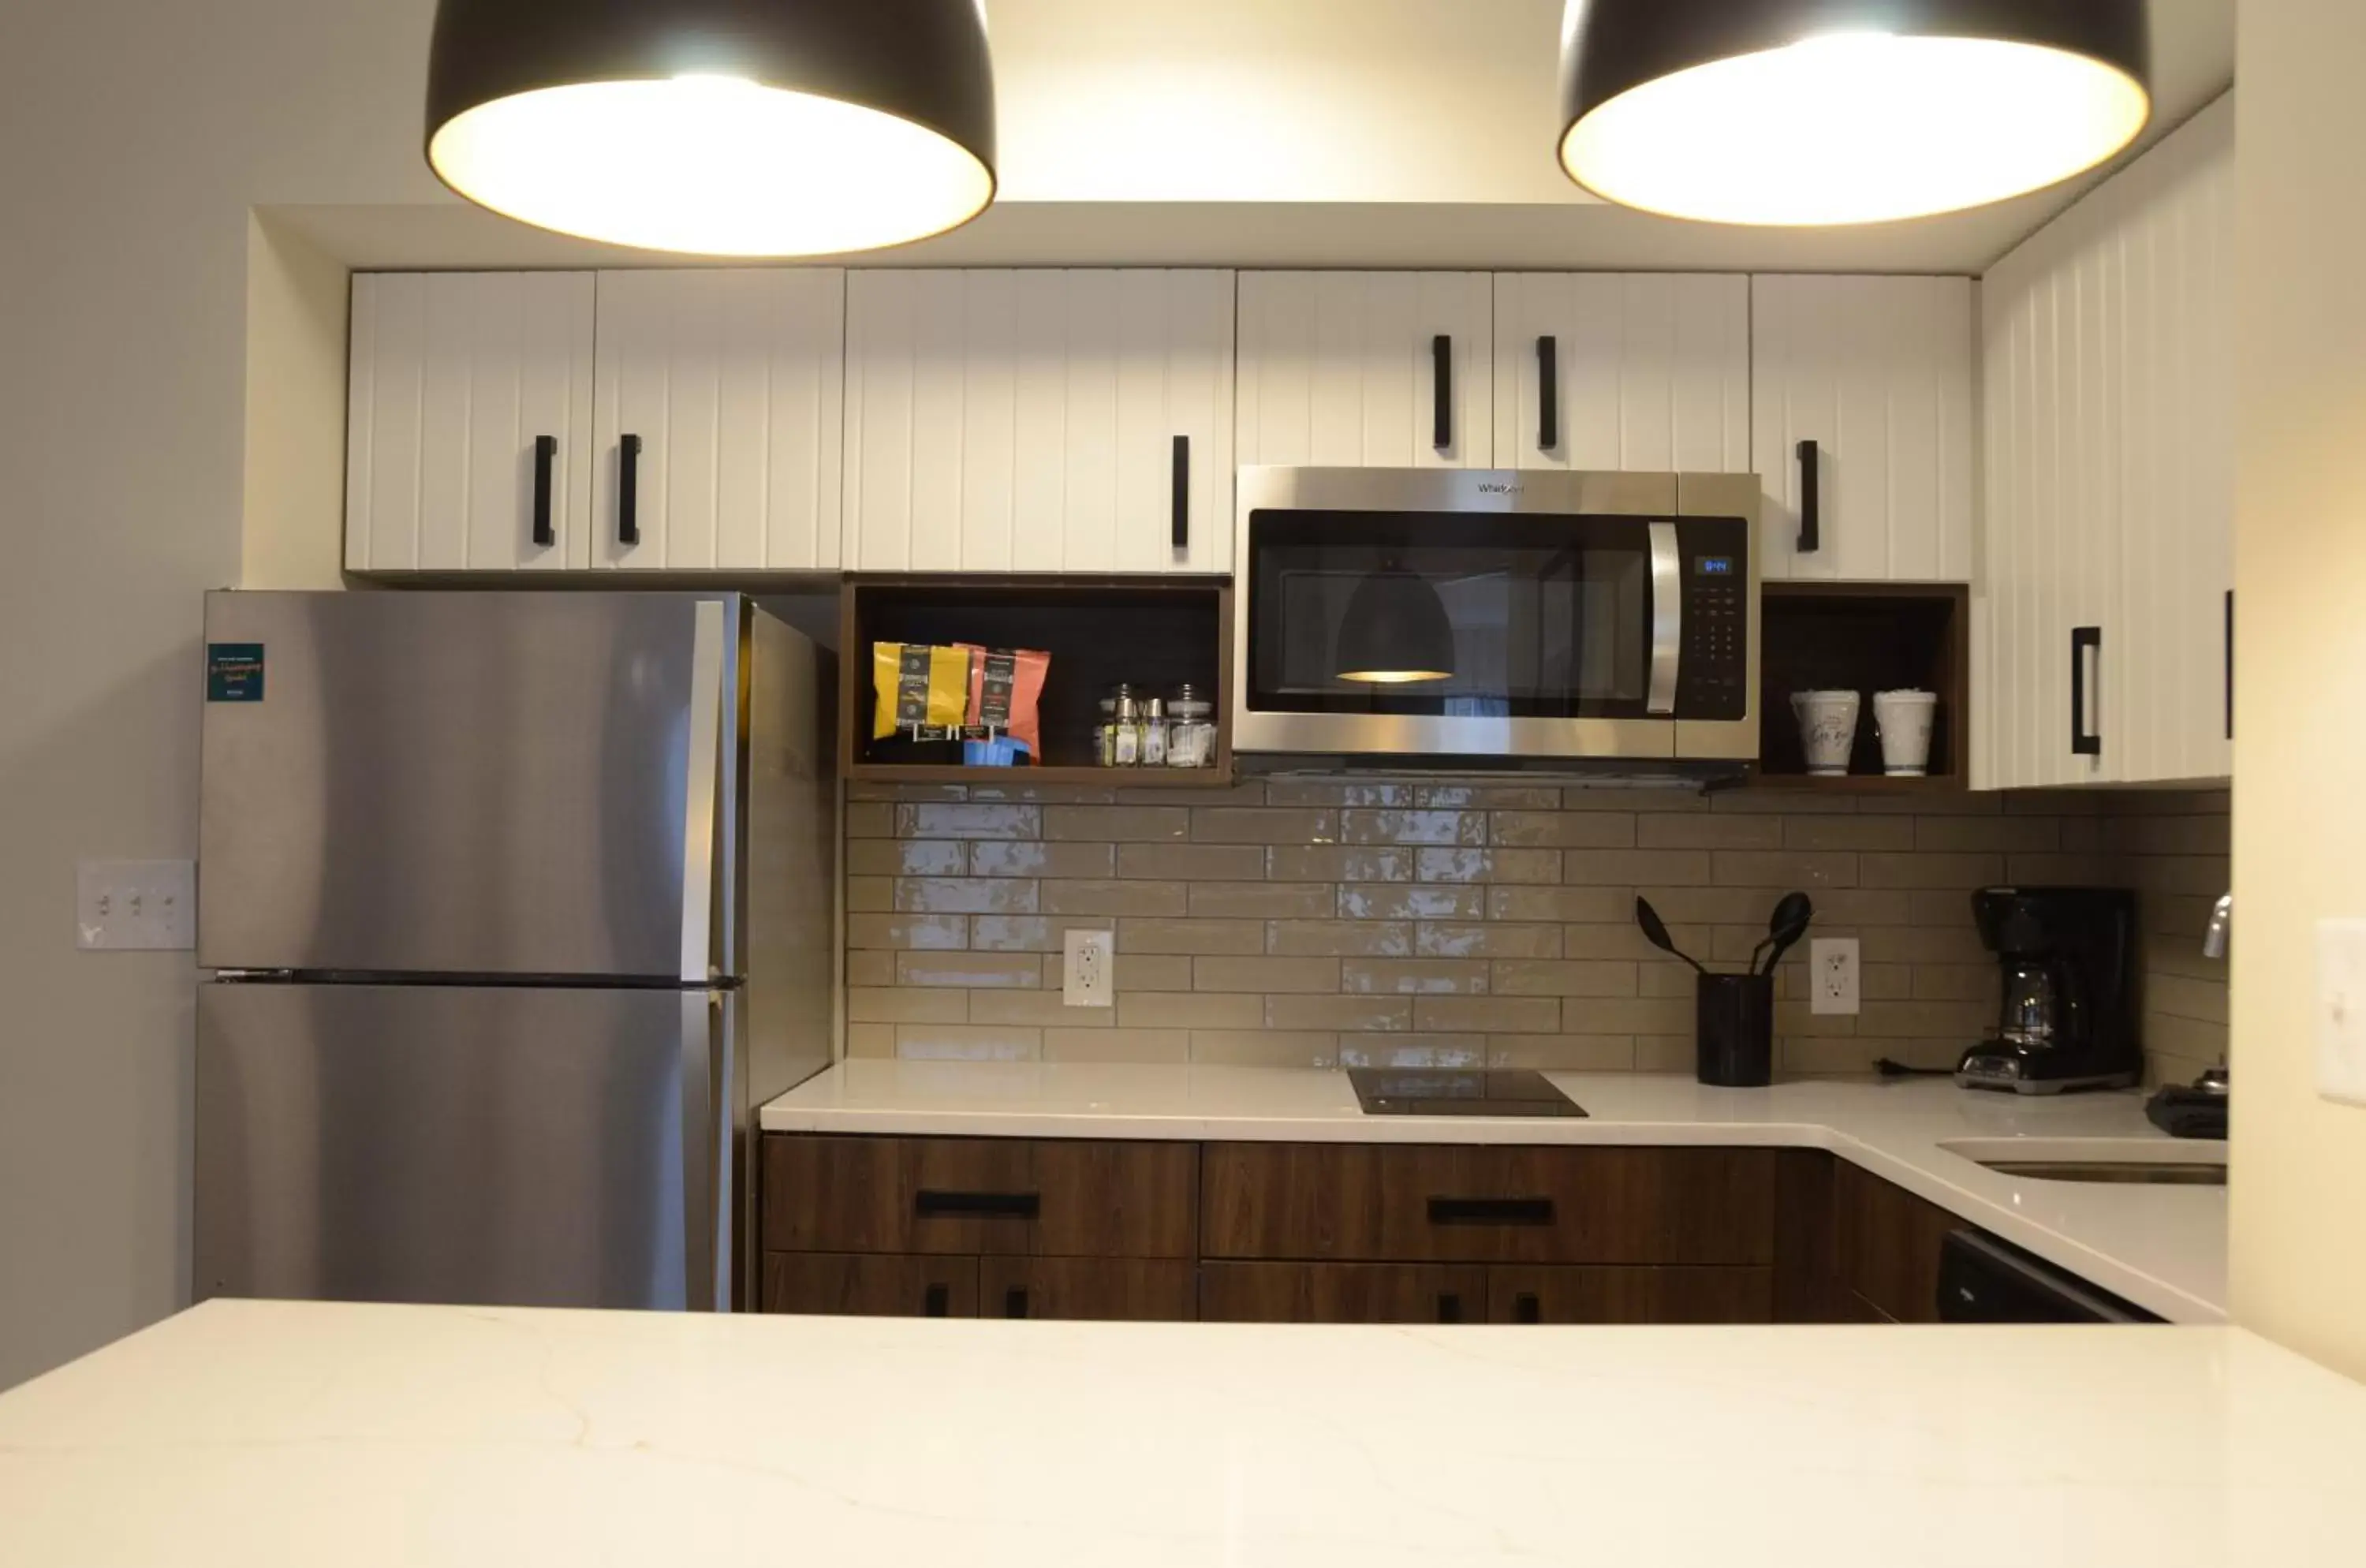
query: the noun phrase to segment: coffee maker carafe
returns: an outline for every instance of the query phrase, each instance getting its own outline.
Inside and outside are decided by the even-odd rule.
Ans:
[[[1972,897],[1974,917],[1984,944],[1998,958],[2002,974],[2001,1011],[1995,1032],[1964,1055],[1955,1076],[1962,1086],[2038,1095],[2079,1089],[2128,1087],[2141,1077],[2141,1049],[2133,1021],[2135,895],[2124,889],[2073,887],[1984,888]]]

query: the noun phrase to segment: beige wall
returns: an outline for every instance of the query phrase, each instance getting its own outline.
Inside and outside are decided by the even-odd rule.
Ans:
[[[2237,594],[2236,902],[2234,1028],[2242,1066],[2234,1132],[2232,1288],[2236,1320],[2355,1375],[2366,1376],[2366,1111],[2318,1100],[2313,1079],[2314,926],[2323,918],[2366,916],[2366,818],[2356,799],[2366,768],[2366,194],[2358,172],[2366,123],[2357,64],[2366,58],[2366,8],[2349,0],[2244,0],[2238,14],[2245,88],[2238,104]]]
[[[249,221],[243,507],[240,585],[258,589],[335,589],[342,583],[341,515],[343,510],[349,269],[301,237],[258,215]]]

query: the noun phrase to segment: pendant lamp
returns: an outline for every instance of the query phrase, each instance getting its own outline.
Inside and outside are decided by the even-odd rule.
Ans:
[[[427,160],[438,177],[461,197],[526,223],[576,236],[656,250],[721,255],[777,256],[852,252],[913,241],[959,226],[987,207],[996,188],[994,89],[982,0],[440,0],[432,38],[427,99]]]
[[[1568,0],[1562,36],[1560,164],[1575,182],[1604,199],[1664,215],[1739,224],[1828,225],[1893,220],[1975,207],[2050,186],[2105,161],[2133,142],[2150,117],[2148,25],[2145,0]]]
[[[1456,669],[1453,628],[1436,590],[1428,581],[1392,563],[1365,577],[1347,601],[1334,660],[1339,680],[1372,684],[1408,684],[1449,679]]]

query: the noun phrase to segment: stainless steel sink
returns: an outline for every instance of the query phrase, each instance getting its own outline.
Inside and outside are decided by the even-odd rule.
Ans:
[[[1958,1140],[1942,1143],[1939,1147],[2002,1175],[2028,1179],[2090,1183],[2224,1187],[2226,1183],[2226,1146],[2223,1141],[2173,1140],[2163,1137],[2124,1138],[2049,1138],[2022,1137]]]

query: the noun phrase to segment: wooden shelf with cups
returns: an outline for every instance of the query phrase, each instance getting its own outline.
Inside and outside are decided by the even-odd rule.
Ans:
[[[1960,791],[1966,787],[1968,746],[1969,598],[1966,584],[1789,582],[1763,585],[1760,691],[1761,757],[1753,776],[1765,784],[1830,792],[1907,794]],[[1845,772],[1812,771],[1802,709],[1830,735],[1846,735]],[[1928,744],[1921,773],[1902,772],[1927,726]],[[1831,740],[1819,761],[1827,767],[1840,755]]]

